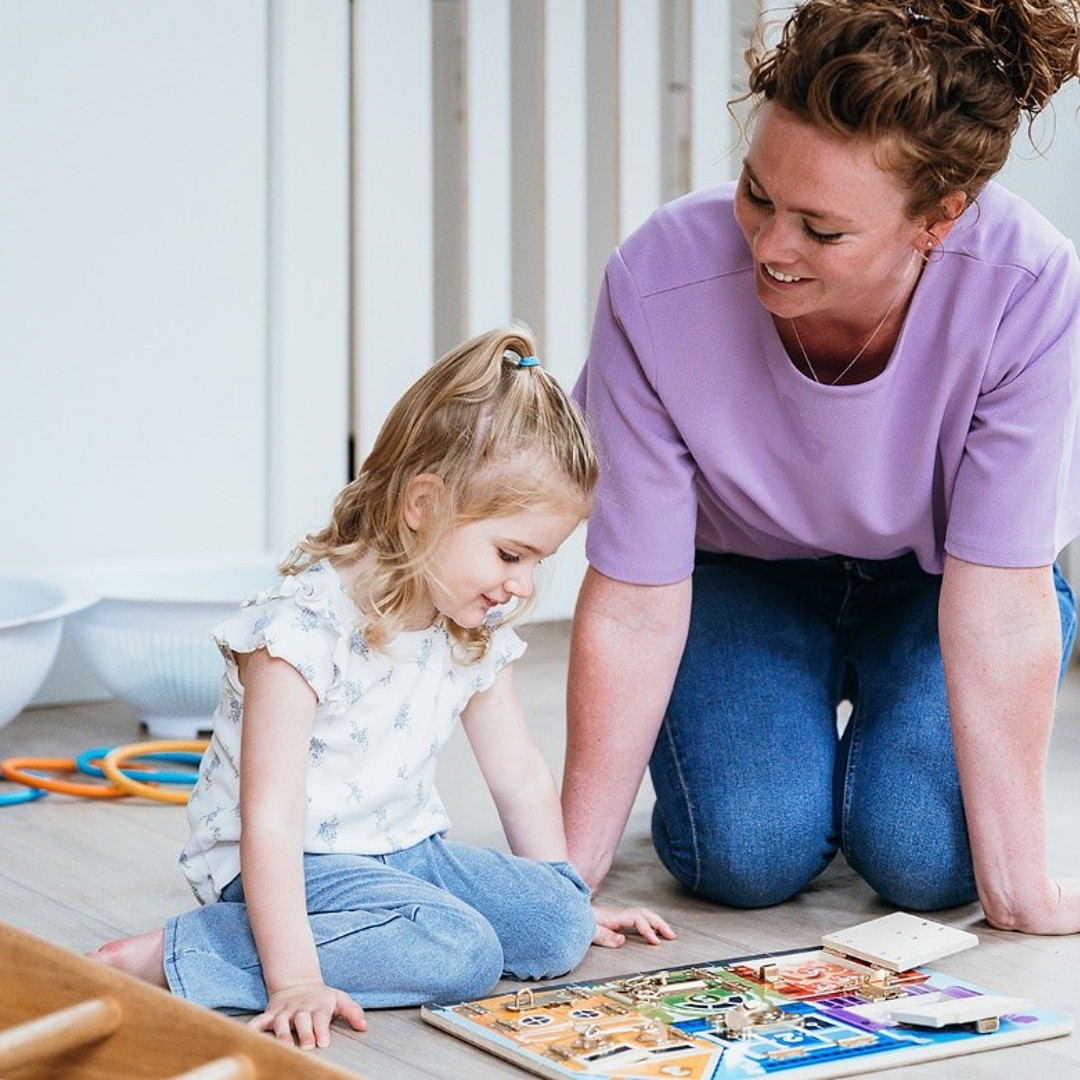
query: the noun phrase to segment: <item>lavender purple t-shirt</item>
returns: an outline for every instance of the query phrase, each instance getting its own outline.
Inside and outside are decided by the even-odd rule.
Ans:
[[[889,364],[879,376],[860,385],[818,385],[794,368],[755,292],[753,259],[733,218],[733,185],[697,192],[661,208],[613,253],[601,289],[589,357],[575,390],[599,443],[602,477],[587,536],[588,561],[607,577],[640,584],[673,584],[692,573],[695,548],[770,559],[818,557],[831,554],[882,560],[913,551],[926,571],[941,573],[945,552],[974,563],[1005,567],[1046,565],[1080,530],[1080,268],[1072,244],[1021,199],[992,183],[952,229],[943,248],[924,269]]]

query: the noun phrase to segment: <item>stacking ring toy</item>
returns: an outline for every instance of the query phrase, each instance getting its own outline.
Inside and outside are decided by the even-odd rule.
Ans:
[[[127,777],[142,781],[171,784],[193,784],[197,778],[197,772],[175,772],[155,770],[138,765],[130,769],[122,770]],[[77,770],[86,775],[105,779],[105,772],[95,763],[104,758],[113,748],[108,746],[85,750],[76,760]],[[199,753],[153,753],[141,755],[149,760],[182,763],[197,767],[201,758]]]
[[[73,795],[90,798],[114,798],[126,796],[127,792],[120,786],[110,783],[81,783],[57,779],[24,770],[44,770],[48,772],[77,773],[75,759],[19,757],[13,757],[0,761],[0,772],[5,778],[30,787],[61,794]]]
[[[16,805],[32,801],[43,797],[48,793],[44,790],[39,788],[27,788],[26,791],[0,794],[0,807]]]
[[[164,752],[187,752],[202,753],[209,745],[208,740],[159,740],[125,745],[114,748],[102,759],[101,766],[107,778],[128,794],[139,795],[155,801],[183,805],[188,802],[190,792],[168,790],[135,779],[123,773],[121,766],[131,759]]]

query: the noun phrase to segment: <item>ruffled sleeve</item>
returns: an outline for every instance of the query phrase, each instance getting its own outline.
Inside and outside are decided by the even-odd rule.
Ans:
[[[350,629],[343,615],[344,594],[339,578],[319,563],[297,575],[283,578],[275,587],[245,600],[237,613],[213,631],[213,639],[231,667],[235,665],[235,656],[265,648],[270,655],[289,662],[312,688],[321,704],[341,674],[335,657]]]
[[[491,687],[499,671],[522,656],[526,650],[526,645],[511,627],[499,627],[493,633],[490,644],[483,658],[476,664],[468,669],[471,675],[470,690],[473,693],[483,692]]]

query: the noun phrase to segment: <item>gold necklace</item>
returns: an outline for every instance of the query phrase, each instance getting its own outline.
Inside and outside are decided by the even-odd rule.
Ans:
[[[885,314],[876,326],[867,340],[836,378],[827,385],[835,386],[847,374],[866,351],[879,333],[893,311],[903,289],[904,282],[902,279],[900,285],[894,294],[891,302]],[[796,325],[794,319],[790,318],[788,320],[805,363],[815,382],[821,383],[804,346]]]

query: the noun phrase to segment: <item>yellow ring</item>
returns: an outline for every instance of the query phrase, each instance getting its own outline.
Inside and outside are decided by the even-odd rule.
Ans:
[[[170,804],[185,805],[189,800],[190,792],[134,780],[120,770],[130,760],[147,754],[179,751],[203,753],[210,744],[205,740],[160,740],[119,746],[111,750],[101,761],[101,769],[111,781],[127,793]]]

